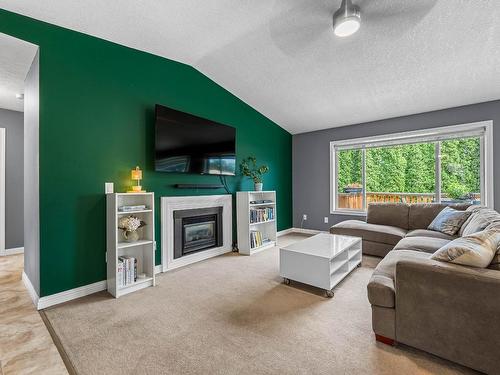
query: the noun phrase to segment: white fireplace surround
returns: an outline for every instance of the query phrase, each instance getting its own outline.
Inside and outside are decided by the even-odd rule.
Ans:
[[[161,197],[161,236],[162,272],[164,272],[196,262],[223,254],[232,251],[232,195],[207,195],[205,196],[189,196]],[[174,260],[174,211],[181,210],[208,208],[212,207],[223,207],[222,219],[223,227],[223,246],[184,256]]]

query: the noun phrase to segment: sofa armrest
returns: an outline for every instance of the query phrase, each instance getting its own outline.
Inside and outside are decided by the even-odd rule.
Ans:
[[[396,341],[403,343],[487,373],[492,373],[498,369],[498,351],[500,347],[500,271],[485,269],[479,269],[435,261],[430,259],[417,259],[398,262],[396,266],[395,284],[396,292]]]

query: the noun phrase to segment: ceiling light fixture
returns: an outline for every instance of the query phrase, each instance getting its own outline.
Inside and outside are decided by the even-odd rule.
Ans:
[[[340,8],[334,13],[333,18],[333,27],[335,35],[339,37],[346,37],[351,35],[358,31],[360,27],[361,19],[360,11],[359,7],[353,4],[351,0],[342,0]]]
[[[16,93],[16,95],[15,95],[17,99],[22,100],[24,99],[24,94],[20,93]]]

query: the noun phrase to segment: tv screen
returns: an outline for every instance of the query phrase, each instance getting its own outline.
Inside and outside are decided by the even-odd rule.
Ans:
[[[155,170],[161,172],[207,174],[222,175],[235,175],[235,165],[236,161],[235,146],[236,129],[228,126],[156,104]]]

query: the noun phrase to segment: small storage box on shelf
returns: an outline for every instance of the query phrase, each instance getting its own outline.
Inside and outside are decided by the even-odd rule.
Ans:
[[[107,286],[108,292],[117,298],[121,296],[147,287],[155,285],[155,250],[156,246],[154,238],[154,193],[115,193],[113,194],[107,194],[107,251],[106,255],[107,267]],[[132,242],[126,242],[123,236],[121,229],[118,229],[120,218],[132,215],[145,222],[146,226],[138,229],[139,240]],[[137,274],[137,278],[125,284],[119,282],[118,272],[119,258],[128,256],[136,259]],[[120,211],[123,206],[139,206],[143,205],[147,208],[130,211]]]
[[[247,192],[237,192],[237,237],[238,249],[241,254],[248,255],[276,246],[277,229],[276,191],[249,191]]]

